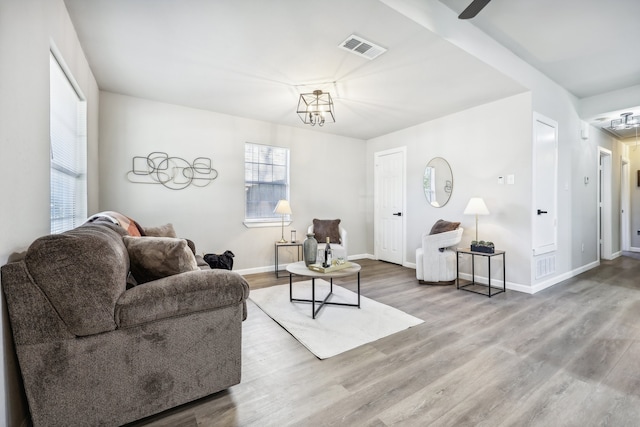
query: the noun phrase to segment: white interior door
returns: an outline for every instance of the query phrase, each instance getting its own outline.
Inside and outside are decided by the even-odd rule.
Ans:
[[[405,199],[405,168],[406,148],[401,148],[374,153],[374,251],[377,259],[402,265],[404,261]]]
[[[533,156],[534,160],[533,177],[534,192],[533,209],[533,234],[532,238],[534,255],[555,251],[557,247],[557,149],[558,142],[557,123],[534,112],[533,141]]]
[[[629,216],[630,208],[630,167],[628,159],[622,159],[621,170],[621,249],[624,251],[630,251],[630,214]]]
[[[599,156],[598,157],[598,176],[599,180],[598,185],[598,249],[599,258],[606,259],[612,259],[612,186],[612,174],[611,170],[612,160],[612,151],[598,147]]]

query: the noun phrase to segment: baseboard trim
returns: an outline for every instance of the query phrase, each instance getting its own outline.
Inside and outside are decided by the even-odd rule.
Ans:
[[[630,247],[629,250],[631,252],[640,252],[640,247]]]
[[[574,277],[582,273],[597,267],[600,265],[600,261],[595,261],[568,272],[551,278],[543,282],[536,284],[532,286],[532,294],[536,293],[570,278]]]

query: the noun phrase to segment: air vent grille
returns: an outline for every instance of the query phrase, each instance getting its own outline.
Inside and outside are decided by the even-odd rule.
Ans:
[[[373,43],[355,35],[351,35],[344,41],[339,45],[340,48],[351,52],[365,58],[371,60],[386,52],[387,49]]]

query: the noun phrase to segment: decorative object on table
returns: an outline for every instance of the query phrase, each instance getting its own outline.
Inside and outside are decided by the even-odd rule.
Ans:
[[[351,267],[353,263],[342,261],[338,263],[335,259],[331,266],[325,266],[322,264],[317,263],[311,264],[307,266],[310,270],[322,273],[327,273],[340,270]]]
[[[306,124],[323,126],[327,119],[334,123],[335,121],[334,108],[331,96],[328,92],[324,92],[320,90],[316,90],[312,93],[300,94],[299,101],[297,109],[297,113],[302,121]]]
[[[291,243],[295,243],[296,241],[296,230],[291,230]]]
[[[230,250],[226,250],[222,255],[214,254],[205,254],[203,258],[205,262],[209,265],[211,269],[223,269],[232,270],[234,261],[233,259],[235,255]]]
[[[483,199],[478,197],[472,197],[468,203],[464,211],[464,215],[475,215],[476,228],[476,236],[475,241],[478,241],[478,215],[488,215],[489,213],[488,209]]]
[[[495,247],[493,243],[494,242],[486,242],[482,240],[480,241],[475,241],[475,240],[471,242],[471,251],[477,252],[488,253],[494,253],[495,251]]]
[[[333,259],[331,246],[330,245],[330,237],[326,237],[326,243],[324,251],[324,256],[323,267],[327,268],[331,267]]]
[[[445,206],[448,202],[451,196],[453,189],[453,176],[451,168],[447,161],[443,158],[439,157],[435,157],[428,162],[423,175],[423,190],[426,198],[430,205],[437,208]]]
[[[287,243],[286,239],[284,239],[284,221],[286,215],[291,215],[292,213],[290,205],[288,201],[283,199],[284,200],[279,200],[273,212],[282,215],[282,232],[280,241],[277,243]]]
[[[172,190],[180,190],[192,185],[196,187],[205,187],[218,177],[218,171],[212,168],[212,162],[211,158],[203,157],[196,157],[191,164],[186,160],[180,157],[170,156],[164,152],[152,152],[145,157],[141,156],[135,156],[132,160],[132,168],[127,174],[127,178],[131,183],[150,184],[160,184]]]
[[[312,264],[316,263],[318,246],[316,239],[314,237],[314,233],[308,233],[306,238],[303,243],[303,255],[305,263],[308,267],[311,263]]]

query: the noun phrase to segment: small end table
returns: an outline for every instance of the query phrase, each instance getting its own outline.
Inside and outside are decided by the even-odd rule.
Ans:
[[[465,249],[456,249],[456,281],[457,289],[460,289],[479,294],[491,297],[500,293],[506,292],[506,276],[505,251],[501,250],[495,250],[494,253],[490,253],[471,251],[470,248]],[[471,255],[471,259],[472,279],[470,283],[464,285],[460,285],[459,268],[459,260],[460,254]],[[491,286],[491,259],[497,256],[502,256],[503,272],[503,287],[501,288]],[[488,284],[478,283],[475,280],[475,256],[486,257],[488,268],[487,275]]]
[[[303,243],[301,242],[287,242],[283,243],[275,242],[275,273],[277,278],[279,278],[279,249],[283,247],[297,247],[298,257],[298,261],[302,261]]]

